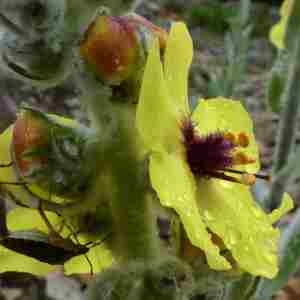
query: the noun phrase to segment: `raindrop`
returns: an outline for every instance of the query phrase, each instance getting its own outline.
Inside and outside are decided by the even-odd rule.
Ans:
[[[270,254],[266,254],[265,253],[264,258],[270,263],[274,261],[274,256]]]
[[[65,178],[64,179],[64,174],[60,171],[55,171],[53,175],[54,182],[57,182],[55,183],[60,184],[64,182]]]
[[[261,212],[257,209],[253,208],[255,209],[252,209],[253,212],[256,218],[257,216],[257,218],[261,217]]]
[[[241,238],[239,233],[232,230],[229,230],[228,232],[227,239],[228,243],[228,247],[231,247],[236,245],[240,239]]]
[[[213,215],[207,210],[205,210],[203,214],[203,215],[205,219],[205,220],[209,221],[213,221],[215,219]]]
[[[71,141],[67,139],[66,138],[63,142],[63,148],[66,153],[72,157],[77,158],[79,154],[79,150],[77,145]]]

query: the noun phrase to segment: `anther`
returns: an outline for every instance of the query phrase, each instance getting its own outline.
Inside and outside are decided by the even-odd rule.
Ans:
[[[29,184],[26,182],[21,182],[23,181],[17,182],[11,182],[7,181],[9,182],[1,181],[3,182],[0,182],[1,185],[12,185],[21,186],[25,186]]]
[[[249,174],[248,173],[242,174],[241,178],[234,177],[226,174],[222,172],[208,172],[207,175],[214,178],[222,179],[227,181],[232,182],[238,183],[246,185],[253,185],[255,182],[255,175]],[[248,176],[243,176],[246,175]]]
[[[227,132],[225,133],[224,134],[224,138],[230,142],[234,145],[238,144],[237,143],[237,139],[236,136],[232,133],[231,132]]]
[[[238,145],[245,148],[248,147],[250,142],[249,143],[249,138],[245,132],[240,132],[238,135]]]
[[[10,163],[6,163],[0,164],[0,168],[7,168],[12,166],[13,164],[13,162],[8,162]]]
[[[232,169],[223,169],[222,171],[228,172],[229,173],[240,174],[245,177],[248,177],[248,179],[253,181],[253,177],[265,180],[270,181],[271,177],[269,174],[261,174],[257,173],[253,174],[238,170]]]
[[[256,181],[256,176],[253,174],[245,173],[241,175],[241,182],[242,182],[247,185],[254,185]]]
[[[241,152],[236,152],[238,153],[234,154],[233,160],[233,164],[239,165],[243,165],[253,163],[257,162],[256,161],[255,159],[248,156],[245,153]]]

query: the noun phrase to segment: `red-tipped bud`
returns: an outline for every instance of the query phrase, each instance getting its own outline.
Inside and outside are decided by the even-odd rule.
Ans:
[[[144,51],[147,51],[148,41],[155,36],[159,38],[162,48],[165,45],[167,33],[147,20],[135,14],[125,15],[126,16],[117,17],[102,15],[97,17],[87,30],[80,46],[80,50],[81,54],[84,59],[101,80],[111,85],[117,85],[126,80],[135,76],[138,72],[145,62],[145,55]]]
[[[19,116],[16,122],[13,130],[12,149],[13,159],[17,175],[29,182],[37,184],[43,189],[50,190],[55,194],[70,197],[82,195],[89,185],[91,175],[93,172],[93,166],[86,168],[89,161],[89,156],[84,152],[87,151],[86,144],[91,133],[88,129],[74,122],[70,125],[70,120],[62,118],[51,116],[30,108],[26,108]]]
[[[37,117],[29,111],[25,111],[25,112],[19,115],[14,127],[13,133],[12,148],[14,154],[14,158],[20,175],[25,177],[30,174],[34,172],[35,170],[43,168],[47,163],[48,159],[46,155],[45,156],[45,151],[48,147],[50,142],[50,133],[46,123],[43,119]]]

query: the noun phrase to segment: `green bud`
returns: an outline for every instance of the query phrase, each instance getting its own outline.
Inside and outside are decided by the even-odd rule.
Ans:
[[[87,157],[89,139],[92,135],[91,131],[75,122],[62,118],[53,117],[31,108],[25,108],[16,121],[13,129],[12,150],[15,168],[18,176],[27,182],[34,183],[46,190],[50,191],[59,196],[74,197],[80,197],[87,189],[89,185],[90,179],[93,174],[94,169],[91,165],[87,163]]]

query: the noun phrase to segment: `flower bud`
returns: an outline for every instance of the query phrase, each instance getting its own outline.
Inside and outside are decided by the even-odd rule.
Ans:
[[[89,27],[85,34],[80,46],[80,51],[83,58],[91,69],[96,73],[99,78],[110,85],[118,85],[122,82],[134,77],[139,70],[145,63],[145,53],[149,44],[149,38],[158,37],[163,48],[165,44],[167,33],[147,20],[135,14],[130,14],[124,16],[116,17],[105,15],[99,15]]]
[[[29,111],[25,111],[25,112],[19,115],[17,120],[15,123],[13,133],[13,143],[12,147],[16,165],[22,177],[26,177],[34,171],[42,168],[46,166],[48,161],[47,153],[45,151],[41,151],[37,152],[36,150],[44,150],[48,148],[50,141],[50,134],[45,121],[35,116]]]
[[[69,120],[45,114],[39,111],[27,107],[19,116],[16,122],[13,130],[12,149],[12,154],[16,172],[18,177],[28,182],[36,184],[43,189],[50,191],[59,196],[73,197],[82,194],[87,188],[93,168],[87,167],[86,152],[86,147],[89,134],[87,129]]]

